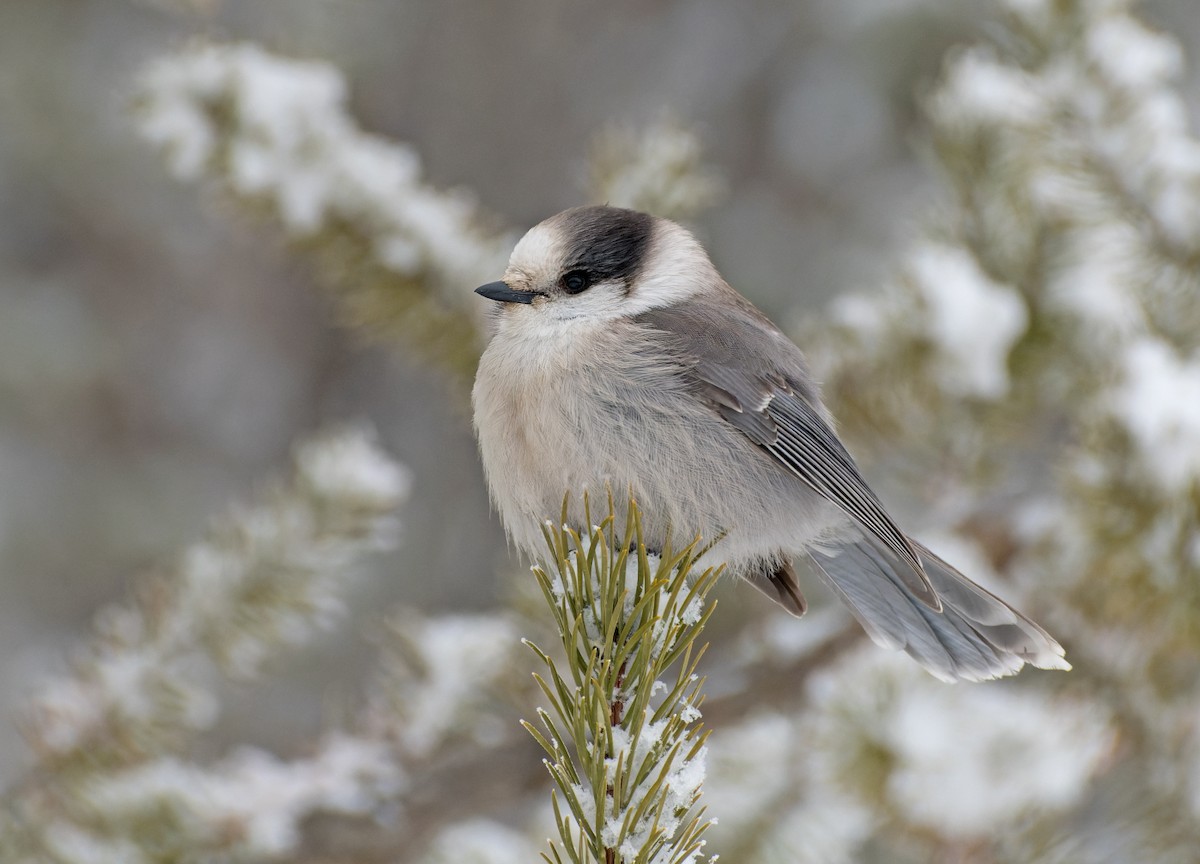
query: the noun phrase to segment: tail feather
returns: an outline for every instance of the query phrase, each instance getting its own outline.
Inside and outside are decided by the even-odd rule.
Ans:
[[[772,600],[776,602],[795,617],[802,617],[807,609],[807,602],[802,594],[797,576],[790,562],[786,562],[781,565],[771,564],[743,574],[744,579]]]
[[[898,569],[908,565],[869,538],[810,551],[810,557],[823,578],[844,601],[875,643],[884,647],[905,651],[935,676],[945,681],[990,679],[1015,673],[1026,663],[1048,669],[1069,669],[1062,648],[1046,631],[989,592],[975,584],[923,546],[914,543],[931,584],[943,603],[940,612],[923,603],[906,588]]]

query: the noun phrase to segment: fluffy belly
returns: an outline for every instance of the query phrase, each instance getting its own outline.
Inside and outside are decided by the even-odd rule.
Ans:
[[[709,564],[726,563],[734,573],[767,559],[786,559],[844,524],[843,516],[686,389],[686,381],[659,368],[540,369],[534,364],[511,364],[512,350],[493,352],[495,341],[484,356],[474,393],[476,424],[484,465],[494,501],[513,540],[532,556],[544,553],[543,522],[560,519],[564,497],[569,495],[567,520],[574,528],[587,529],[583,495],[588,495],[592,523],[606,516],[611,492],[619,528],[623,528],[629,496],[636,500],[642,513],[644,539],[651,548],[680,547],[699,537],[705,542],[721,537],[705,562]],[[632,356],[626,344],[622,359]]]

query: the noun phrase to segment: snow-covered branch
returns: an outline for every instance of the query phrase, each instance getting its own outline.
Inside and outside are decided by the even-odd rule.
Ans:
[[[712,664],[720,695],[699,724],[695,642],[706,615],[707,579],[687,588],[688,558],[646,556],[609,524],[581,538],[551,526],[548,564],[538,570],[540,624],[521,609],[436,617],[409,610],[391,616],[361,714],[292,761],[250,748],[202,764],[188,746],[219,712],[208,666],[245,676],[333,619],[351,560],[394,540],[391,508],[406,494],[406,476],[357,432],[300,448],[294,481],[231,515],[132,602],[99,615],[95,644],[35,697],[28,725],[40,766],[0,815],[0,859],[119,862],[301,858],[307,819],[319,813],[392,816],[380,848],[428,864],[528,861],[545,833],[558,834],[551,860],[700,861],[706,839],[735,860],[795,863],[949,859],[977,864],[1052,862],[1127,849],[1129,860],[1181,861],[1200,844],[1200,677],[1200,398],[1200,150],[1176,84],[1183,58],[1175,41],[1144,26],[1124,0],[1007,0],[999,39],[952,53],[925,103],[930,141],[949,195],[882,288],[843,298],[802,338],[846,435],[870,476],[893,480],[883,497],[913,503],[924,521],[902,519],[984,585],[995,582],[1068,643],[1077,670],[1052,693],[1035,673],[999,686],[945,688],[897,657],[855,648],[842,619],[814,604],[815,620],[751,623]],[[265,217],[317,265],[349,325],[421,350],[466,379],[481,342],[470,287],[499,276],[511,241],[467,197],[431,188],[412,149],[362,131],[348,113],[344,78],[326,64],[277,57],[254,45],[195,45],[146,69],[137,99],[139,128],[182,180],[207,182],[246,213]],[[712,201],[717,187],[691,132],[664,124],[601,135],[588,163],[591,197],[685,219]],[[562,652],[539,652],[546,709],[530,727],[557,787],[552,825],[537,761],[510,736],[517,706],[530,704],[515,633],[552,645],[543,598],[561,632]],[[708,821],[697,800],[706,767],[705,798],[723,822]]]
[[[699,723],[700,681],[695,670],[703,650],[694,645],[713,608],[704,601],[716,578],[712,572],[694,574],[696,545],[677,553],[649,554],[640,543],[640,515],[630,502],[630,524],[618,529],[611,514],[586,536],[548,523],[549,564],[533,568],[558,628],[566,659],[558,661],[532,644],[547,673],[537,678],[551,709],[539,711],[540,724],[525,724],[549,757],[547,766],[563,802],[553,801],[561,847],[551,845],[552,861],[666,864],[693,864],[703,860],[704,834],[709,824],[698,805],[708,755]]]
[[[833,307],[832,329],[817,321],[807,338],[835,411],[859,452],[884,458],[924,507],[925,527],[981,552],[969,574],[995,572],[1046,610],[1043,617],[1077,658],[1078,707],[1037,708],[1038,700],[1013,693],[1006,717],[1026,715],[1045,741],[1049,725],[1073,724],[1076,738],[1039,758],[1047,764],[1088,740],[1096,746],[1062,777],[1109,771],[1103,740],[1111,733],[1134,751],[1114,774],[1127,778],[1142,759],[1160,766],[1137,780],[1145,801],[1179,800],[1193,781],[1180,766],[1200,738],[1194,716],[1200,685],[1190,660],[1200,652],[1200,398],[1200,147],[1177,85],[1183,55],[1173,38],[1148,28],[1123,0],[1009,0],[1000,39],[953,54],[926,103],[933,149],[952,195],[885,290],[840,299]],[[1051,860],[1072,819],[1065,814],[1057,827],[1015,832],[985,847],[1002,860]],[[1180,811],[1164,805],[1141,853],[1149,860],[1198,841]],[[966,830],[911,811],[892,817],[951,836]],[[1031,788],[1012,788],[1013,812],[1040,799]],[[976,824],[1004,822],[998,798]],[[1034,753],[1040,744],[1012,740],[1005,751]],[[1078,726],[1079,718],[1103,721],[1112,732]],[[893,752],[888,777],[907,758]],[[887,714],[888,734],[895,727],[902,712]],[[988,757],[957,755],[965,767]],[[939,717],[959,710],[944,703]],[[980,791],[961,800],[983,802]],[[846,765],[845,776],[866,774]]]
[[[675,121],[664,119],[642,128],[612,126],[602,131],[593,145],[589,159],[589,196],[593,202],[635,209],[676,220],[687,220],[711,206],[720,194],[722,185],[714,171],[703,161],[701,141],[694,131]]]
[[[396,508],[409,492],[408,472],[383,454],[366,428],[350,428],[319,436],[297,446],[291,482],[269,489],[254,506],[232,508],[207,535],[152,581],[141,586],[134,603],[109,607],[97,616],[94,640],[75,660],[72,673],[43,684],[32,700],[24,728],[40,763],[25,785],[9,792],[7,836],[19,854],[81,864],[115,860],[136,864],[209,853],[238,858],[272,857],[295,846],[299,822],[315,810],[365,813],[379,797],[392,793],[402,778],[383,745],[336,735],[327,736],[310,759],[286,764],[263,752],[249,748],[210,768],[182,760],[195,736],[214,722],[219,706],[208,666],[238,677],[253,676],[270,656],[303,643],[336,620],[357,563],[366,555],[393,547],[397,538]]]
[[[343,317],[351,326],[426,352],[461,375],[471,374],[480,349],[479,308],[466,288],[491,280],[502,272],[514,238],[484,227],[492,222],[465,193],[440,191],[422,181],[420,159],[411,148],[362,131],[348,113],[346,83],[340,72],[324,63],[278,57],[253,44],[201,44],[154,62],[143,72],[137,103],[138,127],[143,138],[161,150],[174,174],[185,181],[214,180],[233,199],[278,221],[287,236],[318,259],[320,272],[338,296]]]

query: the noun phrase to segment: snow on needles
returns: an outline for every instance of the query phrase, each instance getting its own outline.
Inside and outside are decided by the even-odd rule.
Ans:
[[[103,774],[88,781],[81,792],[82,801],[108,827],[129,826],[155,824],[164,842],[178,844],[181,855],[213,854],[223,860],[254,860],[279,857],[295,850],[304,818],[318,811],[364,815],[395,794],[404,781],[385,744],[333,733],[325,739],[313,758],[285,762],[264,751],[246,747],[218,765],[206,769],[168,756],[117,773]],[[130,863],[153,860],[140,853],[125,859]]]
[[[1178,93],[1169,86],[1180,74],[1184,62],[1180,46],[1171,38],[1151,31],[1126,13],[1099,17],[1087,35],[1088,60],[1097,77],[1114,91],[1116,99],[1124,100],[1135,115],[1132,123],[1112,124],[1113,106],[1097,98],[1079,102],[1095,111],[1088,119],[1097,127],[1103,127],[1106,134],[1097,136],[1098,148],[1106,158],[1109,167],[1127,189],[1137,192],[1148,204],[1148,211],[1169,241],[1195,250],[1200,219],[1200,145],[1191,134],[1187,108]]]
[[[462,196],[436,190],[422,182],[420,159],[410,148],[361,131],[346,111],[346,84],[340,72],[325,63],[279,58],[252,44],[201,44],[152,63],[141,76],[138,123],[143,138],[163,150],[175,175],[194,181],[206,175],[222,175],[234,194],[271,203],[288,231],[300,237],[312,236],[329,225],[348,224],[365,235],[382,265],[405,276],[426,277],[447,288],[476,283],[503,269],[510,240],[486,236],[478,227],[475,205]]]
[[[711,823],[697,807],[706,770],[707,754],[697,706],[702,682],[695,668],[703,649],[693,650],[706,614],[705,598],[715,579],[711,573],[694,574],[695,562],[687,554],[678,559],[645,554],[622,554],[641,536],[639,527],[619,537],[598,526],[583,534],[547,522],[553,562],[549,570],[541,564],[533,569],[555,618],[571,669],[568,677],[542,649],[534,649],[546,665],[556,693],[550,711],[538,712],[548,736],[535,735],[551,758],[546,764],[572,816],[558,825],[563,845],[574,849],[581,835],[593,854],[650,864],[693,864],[705,859],[703,834]]]
[[[1008,356],[1025,332],[1030,319],[1023,298],[1012,288],[988,278],[970,252],[959,246],[936,242],[923,242],[914,248],[905,262],[901,280],[877,295],[853,294],[837,299],[832,307],[833,318],[857,333],[867,350],[879,350],[879,346],[892,332],[934,347],[932,371],[941,387],[949,394],[992,400],[1002,399],[1009,392]]]
[[[754,849],[740,849],[747,860],[788,862],[792,864],[851,864],[859,859],[859,846],[869,837],[874,821],[867,803],[853,799],[833,778],[819,775],[826,760],[812,750],[803,714],[756,713],[736,726],[724,727],[710,740],[712,772],[704,794],[708,808],[720,817],[712,832],[714,848],[730,848],[738,837],[754,837]]]
[[[700,141],[696,134],[678,123],[662,120],[637,133],[627,129],[611,127],[600,136],[590,155],[590,197],[595,201],[641,210],[670,219],[685,220],[710,206],[720,193],[721,184],[714,173],[703,164]]]
[[[1200,478],[1200,356],[1184,359],[1169,345],[1150,336],[1133,342],[1125,351],[1125,380],[1112,395],[1111,409],[1131,435],[1150,474],[1167,491],[1181,491]]]
[[[142,585],[135,602],[104,609],[97,617],[92,645],[77,657],[71,673],[44,685],[31,701],[26,729],[47,776],[60,778],[27,802],[23,815],[56,860],[78,864],[143,864],[164,860],[274,861],[295,851],[305,818],[319,811],[368,816],[403,790],[404,774],[387,742],[337,733],[326,735],[312,757],[287,762],[257,748],[243,748],[216,765],[202,766],[183,758],[196,731],[212,725],[219,708],[209,668],[214,662],[230,674],[248,676],[283,645],[302,642],[340,611],[342,593],[361,556],[391,545],[395,537],[394,509],[408,492],[407,472],[381,452],[369,430],[357,428],[325,433],[297,446],[292,482],[268,488],[254,506],[233,508],[156,580]]]
[[[959,121],[1020,126],[1032,124],[1043,119],[1049,107],[1035,85],[1036,81],[1028,73],[1000,61],[981,49],[964,53],[955,63],[953,74],[947,76],[940,89],[934,93],[931,110],[934,114],[949,117],[957,116]]]
[[[637,555],[629,555],[625,561],[624,572],[623,615],[630,616],[639,597],[639,560]],[[693,598],[690,602],[676,609],[675,619],[683,625],[694,625],[703,613],[703,603],[697,598]],[[596,609],[585,605],[582,611],[582,618],[588,637],[594,641],[604,638],[598,622]],[[655,622],[652,633],[656,650],[661,650],[669,633],[669,621],[661,619]],[[655,572],[659,570],[662,562],[661,556],[652,552],[646,552],[648,570]],[[657,586],[659,603],[666,606],[670,597],[670,590],[664,581]],[[593,539],[590,535],[580,534],[580,542],[585,560],[590,551]],[[582,566],[577,552],[573,551],[568,554],[567,560],[574,569]],[[600,582],[596,572],[591,572],[590,577],[593,595],[599,594]],[[554,587],[556,592],[566,591],[560,578],[555,580]]]
[[[488,819],[475,819],[453,825],[441,832],[432,844],[430,851],[423,860],[423,864],[524,864],[536,860],[536,851],[527,839],[507,826]]]
[[[396,650],[385,667],[382,702],[375,705],[372,713],[376,723],[383,726],[407,756],[428,757],[453,733],[464,732],[480,737],[487,736],[486,721],[495,719],[478,709],[479,703],[485,701],[496,679],[504,675],[518,641],[515,628],[508,619],[499,615],[448,615],[430,619],[408,612],[396,616],[390,624]]]
[[[971,255],[960,247],[929,243],[915,248],[908,262],[910,275],[924,302],[926,332],[942,356],[941,372],[948,390],[991,400],[1003,397],[1009,389],[1007,359],[1011,348],[1026,330],[1028,315],[1023,300],[1017,292],[988,278]]]
[[[357,506],[390,509],[407,496],[412,483],[408,470],[387,458],[378,448],[370,431],[362,428],[351,428],[342,433],[306,442],[297,448],[296,459],[299,478],[319,497],[352,502]]]
[[[156,752],[185,731],[206,727],[215,716],[216,704],[197,669],[206,656],[234,676],[249,677],[281,646],[303,643],[322,627],[328,627],[341,611],[341,596],[363,555],[392,546],[397,535],[394,510],[408,491],[407,473],[378,448],[370,431],[360,428],[321,434],[297,448],[294,482],[269,490],[255,506],[233,508],[144,595],[154,601],[108,608],[97,615],[95,643],[76,663],[74,673],[45,684],[31,702],[31,743],[49,760],[96,759],[110,747],[126,752]]]
[[[601,838],[606,848],[614,848],[624,860],[635,860],[641,850],[649,847],[655,835],[659,833],[668,840],[674,837],[700,796],[706,775],[707,747],[700,746],[689,759],[680,753],[665,771],[661,770],[665,751],[673,744],[665,734],[669,725],[666,720],[643,725],[635,741],[625,728],[613,726],[613,754],[607,761],[608,770],[615,771],[618,764],[633,768],[633,776],[644,776],[627,808],[608,814],[602,829]],[[671,864],[678,852],[668,843],[650,859],[651,864]],[[664,799],[660,810],[643,805],[646,800],[652,800],[659,795]],[[702,860],[699,850],[679,864]],[[591,796],[591,789],[580,788],[581,797]]]
[[[880,794],[901,818],[954,838],[990,837],[1025,814],[1068,808],[1077,802],[1110,753],[1114,739],[1110,722],[1098,705],[1014,687],[992,686],[946,687],[898,655],[862,649],[812,679],[809,688],[816,713],[807,740],[815,758],[832,763],[819,771],[829,776],[873,776],[881,786],[857,790],[868,802]],[[863,759],[877,763],[872,770],[864,771]]]
[[[393,546],[398,529],[393,512],[408,493],[408,472],[383,454],[366,428],[349,428],[322,434],[295,448],[295,479],[292,489],[278,491],[258,507],[239,509],[214,529],[213,537],[188,549],[180,569],[179,602],[165,629],[178,628],[181,643],[192,637],[205,643],[230,674],[251,676],[276,645],[300,644],[317,628],[327,628],[341,611],[341,593],[353,573],[352,562],[368,552]]]
[[[1194,252],[1200,233],[1200,143],[1192,136],[1186,103],[1172,86],[1183,68],[1181,47],[1170,37],[1153,31],[1129,14],[1129,3],[1050,4],[1041,0],[1009,0],[1008,4],[1040,37],[1068,27],[1079,35],[1079,51],[1052,53],[1046,62],[1026,70],[997,58],[993,49],[977,48],[963,52],[950,62],[944,82],[931,101],[932,114],[939,123],[986,128],[991,141],[1020,142],[1011,167],[1028,173],[1045,190],[1085,192],[1093,205],[1077,211],[1081,226],[1093,222],[1097,211],[1134,201],[1164,240]],[[1055,115],[1071,117],[1069,128],[1054,122]],[[1078,16],[1069,23],[1055,21],[1056,16]]]

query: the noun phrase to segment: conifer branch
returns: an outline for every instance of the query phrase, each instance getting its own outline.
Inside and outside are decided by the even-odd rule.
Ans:
[[[551,708],[538,710],[539,724],[524,724],[547,755],[546,764],[556,788],[551,797],[561,848],[553,843],[545,861],[578,864],[690,864],[703,860],[704,834],[711,822],[698,804],[705,768],[707,732],[699,724],[702,683],[696,671],[705,648],[696,642],[715,605],[706,601],[717,575],[711,568],[698,573],[699,540],[676,552],[668,548],[658,553],[645,549],[637,505],[631,501],[624,530],[617,529],[611,501],[608,515],[585,534],[547,522],[545,531],[549,557],[532,569],[560,633],[565,659],[559,660],[529,642],[545,670],[534,676]]]

